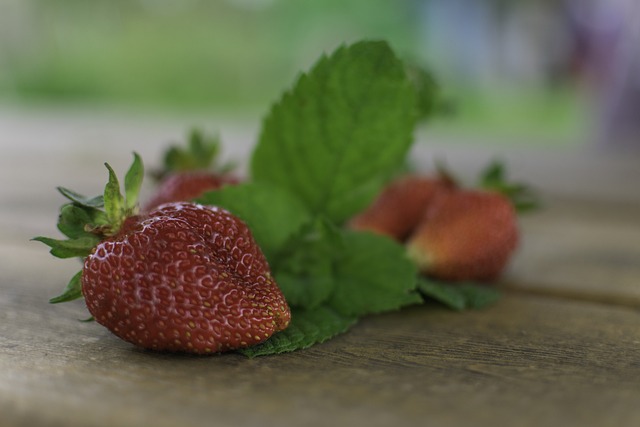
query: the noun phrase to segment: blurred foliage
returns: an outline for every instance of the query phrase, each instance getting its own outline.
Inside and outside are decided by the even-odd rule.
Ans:
[[[42,99],[84,100],[185,107],[242,107],[263,106],[278,95],[282,88],[288,86],[302,67],[308,67],[322,52],[331,50],[340,43],[362,38],[387,38],[402,52],[414,48],[410,11],[385,0],[324,0],[320,2],[288,0],[183,1],[155,0],[136,1],[114,0],[24,0],[32,5],[33,23],[30,35],[21,42],[29,45],[17,50],[3,71],[10,74],[1,90],[6,93],[12,90],[21,96]]]
[[[386,39],[401,56],[420,66],[425,66],[418,0],[208,0],[4,0],[0,5],[0,102],[98,104],[131,108],[208,111],[263,112],[284,88],[290,87],[299,72],[309,68],[322,52],[331,52],[337,45],[361,39]],[[439,118],[433,125],[435,131],[455,127],[456,131],[542,134],[562,138],[575,136],[579,111],[576,98],[565,91],[523,90],[514,94],[480,93],[447,86],[436,76],[438,86],[428,79],[421,79],[427,94],[432,86],[447,104],[429,104],[429,99],[423,100],[425,111],[434,108],[447,110],[453,118]]]

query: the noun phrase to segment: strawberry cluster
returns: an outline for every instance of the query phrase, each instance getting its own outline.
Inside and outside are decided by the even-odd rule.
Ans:
[[[518,211],[531,207],[530,192],[525,186],[505,183],[503,166],[494,162],[482,175],[479,188],[461,188],[448,172],[441,170],[436,176],[408,175],[391,182],[368,208],[350,220],[349,227],[358,230],[365,230],[389,236],[406,245],[409,256],[425,275],[447,281],[490,281],[499,277],[516,249],[520,238],[517,221]]]

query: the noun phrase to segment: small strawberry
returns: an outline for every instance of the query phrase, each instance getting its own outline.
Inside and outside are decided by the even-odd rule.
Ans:
[[[125,180],[126,197],[121,195],[117,178],[109,166],[109,182],[105,188],[104,196],[88,199],[66,189],[59,189],[71,202],[62,208],[58,227],[70,240],[58,240],[41,237],[34,239],[50,245],[52,254],[61,258],[81,256],[85,257],[82,271],[75,276],[62,294],[50,302],[63,302],[84,296],[87,307],[94,319],[122,339],[147,349],[196,353],[202,354],[242,348],[265,341],[274,333],[287,327],[290,320],[290,310],[270,271],[269,265],[246,225],[239,219],[223,209],[186,202],[168,203],[148,213],[137,215],[136,200],[142,180],[142,164],[137,154]]]
[[[422,272],[433,277],[449,281],[472,280],[493,280],[500,274],[516,247],[519,239],[516,213],[510,201],[499,193],[470,190],[460,190],[439,195],[428,208],[421,223],[409,239],[407,245],[409,257],[416,262]]]
[[[497,278],[503,270],[517,247],[520,238],[519,234],[517,213],[535,207],[535,201],[532,194],[527,187],[517,184],[506,184],[504,178],[504,169],[500,163],[494,163],[483,173],[480,183],[481,188],[476,190],[462,189],[438,194],[427,209],[420,223],[407,242],[408,254],[416,263],[422,272],[436,278],[452,281],[475,280],[487,281]]]
[[[163,203],[182,201],[192,201],[207,191],[214,190],[226,185],[235,185],[241,181],[231,174],[232,165],[226,165],[212,169],[220,150],[220,143],[218,139],[205,136],[200,131],[194,130],[189,137],[189,143],[187,149],[177,146],[172,146],[164,155],[164,170],[153,174],[159,181],[159,186],[154,194],[145,205],[144,210],[149,211]]]
[[[399,241],[403,241],[417,225],[422,217],[425,210],[437,194],[448,191],[455,187],[455,182],[447,175],[441,174],[436,177],[431,177],[415,175],[407,175],[392,182],[387,186],[383,190],[369,207],[349,221],[348,226],[353,229],[370,231],[380,234],[387,235]]]

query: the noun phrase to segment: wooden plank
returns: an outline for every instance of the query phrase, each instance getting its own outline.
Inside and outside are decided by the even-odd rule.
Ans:
[[[14,271],[3,279],[0,309],[0,425],[23,426],[46,425],[82,426],[133,425],[188,426],[214,422],[218,425],[328,425],[352,423],[356,425],[468,425],[471,419],[476,426],[513,425],[637,425],[640,421],[640,365],[636,362],[640,349],[640,312],[621,308],[513,295],[489,309],[461,314],[434,307],[419,307],[366,319],[347,334],[307,350],[279,356],[249,359],[233,354],[209,357],[190,357],[141,351],[118,339],[97,324],[77,322],[87,314],[81,303],[53,306],[45,303],[49,288],[64,280],[59,269],[27,271]]]
[[[504,279],[505,285],[512,288],[573,298],[606,301],[610,303],[640,307],[640,205],[611,202],[607,204],[556,199],[548,199],[541,211],[523,217],[521,221],[523,236],[521,245]]]

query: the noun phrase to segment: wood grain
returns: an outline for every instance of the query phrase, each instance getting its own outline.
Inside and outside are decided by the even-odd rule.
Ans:
[[[639,312],[597,305],[511,296],[489,310],[458,314],[434,307],[419,307],[364,320],[349,333],[308,350],[280,356],[249,359],[233,354],[210,357],[189,357],[140,351],[112,336],[98,325],[76,321],[86,315],[82,305],[48,306],[22,283],[16,282],[16,288],[3,295],[0,319],[0,393],[4,417],[12,417],[18,425],[139,425],[151,419],[158,425],[198,425],[207,420],[216,420],[222,425],[324,425],[328,422],[361,425],[423,425],[425,421],[461,425],[472,419],[475,425],[493,425],[518,419],[520,425],[633,425],[640,421],[640,413],[632,409],[637,401],[640,373],[637,357],[640,350]]]
[[[522,243],[505,278],[507,287],[558,296],[606,302],[640,308],[640,204],[620,203],[599,203],[554,199],[549,199],[541,211],[522,218],[521,225],[523,233]]]

